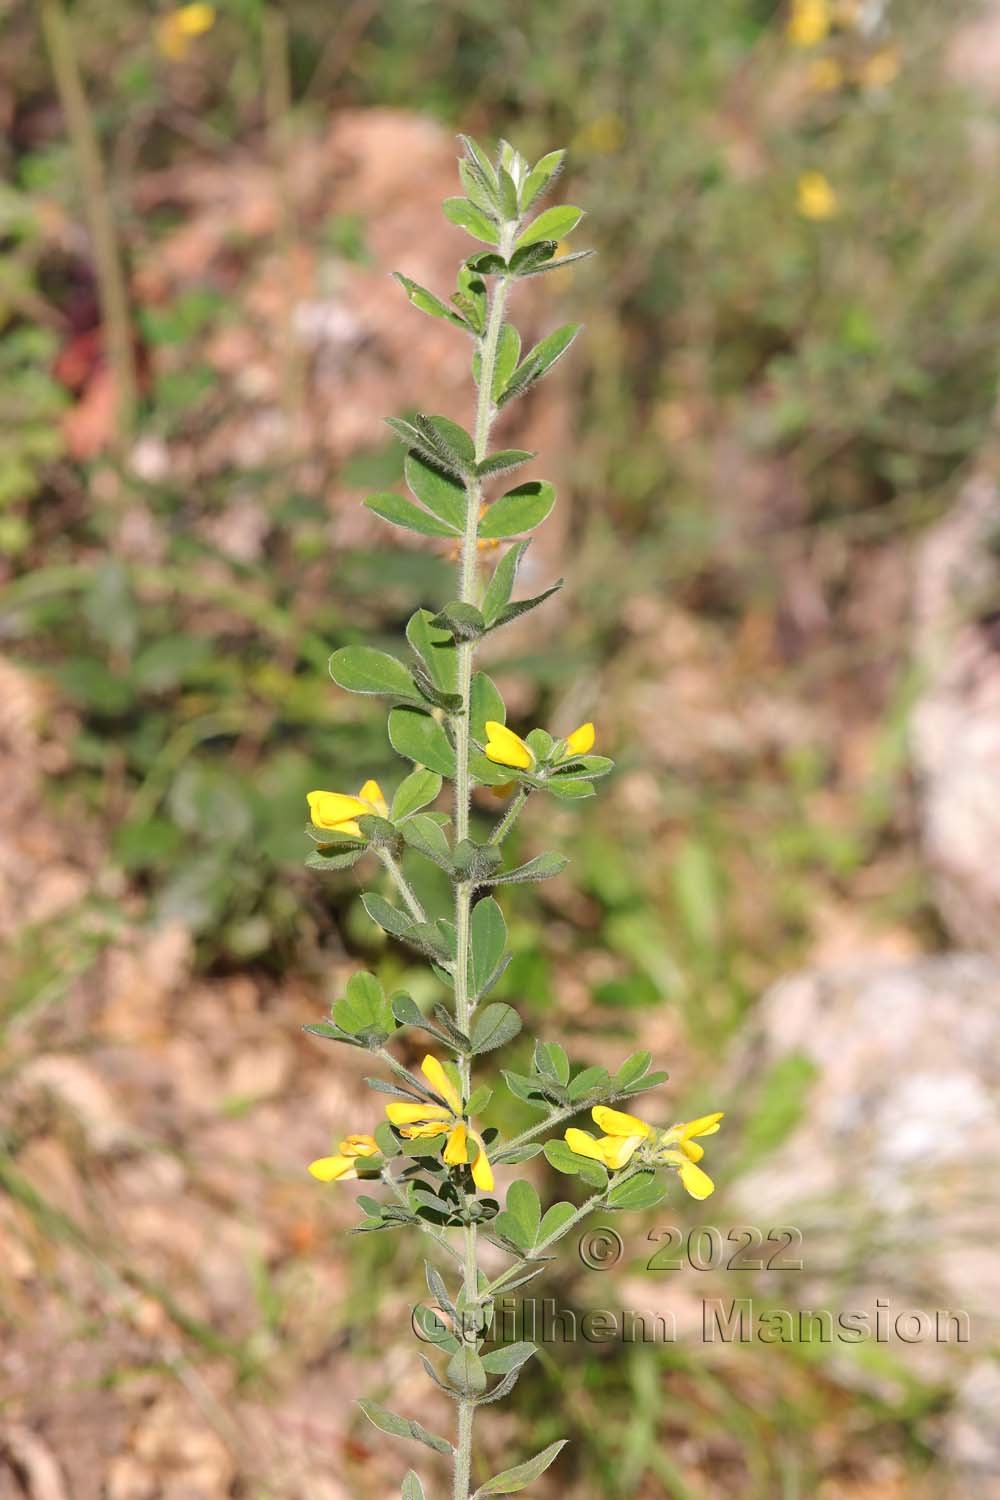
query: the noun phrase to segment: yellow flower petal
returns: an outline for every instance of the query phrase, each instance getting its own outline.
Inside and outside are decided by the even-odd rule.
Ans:
[[[564,1138],[568,1146],[574,1153],[604,1163],[604,1152],[602,1143],[596,1139],[588,1132],[572,1127],[566,1130]]]
[[[576,729],[566,738],[566,749],[568,755],[587,755],[593,747],[596,737],[593,723],[587,722]]]
[[[463,1122],[458,1122],[449,1133],[443,1156],[444,1162],[449,1165],[459,1165],[468,1163],[467,1128]]]
[[[705,1154],[704,1149],[693,1140],[680,1140],[678,1143],[678,1148],[690,1161],[697,1162],[701,1160]]]
[[[690,1195],[698,1199],[707,1198],[714,1190],[714,1183],[702,1169],[690,1160],[679,1150],[669,1150],[661,1153],[658,1159],[666,1164],[676,1166],[683,1185]]]
[[[535,763],[535,758],[531,750],[521,738],[503,724],[496,721],[487,721],[485,726],[487,735],[485,753],[490,760],[496,763],[520,769],[530,769]]]
[[[212,5],[201,3],[192,3],[182,7],[175,12],[173,18],[179,29],[187,36],[196,36],[204,33],[211,29],[216,19],[216,11]]]
[[[806,171],[799,176],[797,187],[797,208],[800,215],[807,219],[818,222],[826,221],[835,217],[839,210],[837,194],[826,177],[818,171]]]
[[[192,39],[210,29],[215,20],[215,8],[206,4],[191,4],[171,12],[160,18],[155,27],[156,42],[161,52],[170,60],[180,60],[187,56]]]
[[[332,792],[317,790],[306,794],[313,824],[317,827],[353,833],[360,837],[360,829],[352,820],[371,811],[369,804],[359,798]]]
[[[442,1123],[454,1119],[452,1111],[443,1107],[429,1103],[394,1101],[385,1106],[387,1117],[392,1124],[398,1127],[409,1127],[431,1123]]]
[[[324,1182],[351,1180],[357,1178],[357,1172],[352,1158],[344,1155],[336,1155],[315,1160],[309,1164],[308,1171],[318,1180]]]
[[[718,1132],[721,1121],[724,1117],[724,1112],[716,1112],[681,1124],[672,1128],[678,1131],[678,1139],[684,1140],[711,1135]]]
[[[435,1092],[444,1099],[455,1116],[461,1116],[463,1107],[461,1098],[441,1063],[429,1053],[423,1059],[421,1070]]]
[[[472,1174],[474,1182],[478,1190],[484,1192],[489,1192],[493,1190],[495,1181],[493,1171],[488,1159],[484,1143],[477,1132],[469,1132],[480,1150],[472,1166]]]
[[[654,1134],[652,1127],[636,1117],[599,1104],[592,1109],[592,1117],[601,1129],[608,1135],[612,1136],[645,1138]]]
[[[340,1143],[339,1150],[342,1155],[354,1157],[371,1157],[379,1154],[380,1149],[373,1136],[366,1134],[350,1134]]]
[[[787,24],[786,33],[788,39],[793,45],[801,47],[811,47],[825,40],[830,30],[831,24],[830,8],[827,0],[793,0],[792,10]]]
[[[615,1136],[606,1136],[598,1143],[602,1149],[604,1163],[610,1170],[619,1170],[627,1164],[646,1137],[634,1135],[629,1137]]]
[[[682,1184],[690,1195],[695,1198],[701,1200],[706,1198],[714,1192],[714,1184],[712,1180],[700,1167],[689,1161],[685,1161],[679,1167],[679,1174]]]
[[[388,816],[388,805],[378,782],[374,780],[367,780],[361,789],[359,796],[361,800],[367,802],[378,815],[384,818]]]

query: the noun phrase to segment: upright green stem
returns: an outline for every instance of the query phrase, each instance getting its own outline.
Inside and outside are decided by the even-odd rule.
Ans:
[[[456,843],[468,837],[471,789],[469,767],[470,739],[470,706],[475,642],[466,640],[458,645],[458,691],[462,702],[454,720],[456,761],[454,826]],[[492,399],[493,378],[508,289],[507,278],[499,278],[494,288],[486,330],[481,343],[479,387],[474,434],[476,464],[485,459],[495,410]],[[469,1032],[474,999],[469,990],[470,927],[472,886],[464,882],[456,887],[456,935],[455,996],[456,1023],[462,1031]],[[478,581],[477,554],[479,517],[483,490],[479,478],[471,475],[467,483],[467,513],[460,560],[459,599],[474,604]],[[474,1405],[465,1399],[459,1403],[457,1441],[454,1465],[453,1500],[467,1500],[470,1494]],[[465,1228],[464,1293],[467,1308],[478,1299],[479,1283],[476,1225],[470,1222]],[[471,1060],[463,1055],[459,1068],[465,1097],[471,1090]],[[508,256],[515,226],[505,233],[501,253]]]

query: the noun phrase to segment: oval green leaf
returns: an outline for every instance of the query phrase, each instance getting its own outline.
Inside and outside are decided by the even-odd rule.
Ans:
[[[393,696],[419,701],[419,695],[410,673],[403,664],[388,654],[366,646],[357,645],[341,648],[332,654],[329,661],[330,675],[337,684],[346,690],[355,693]]]
[[[460,535],[460,529],[443,522],[404,498],[391,493],[385,493],[368,497],[364,502],[366,507],[391,524],[410,531],[426,535],[452,537]]]
[[[400,707],[389,712],[388,733],[390,742],[397,753],[432,771],[453,779],[456,773],[455,752],[440,724],[428,714],[417,709]]]
[[[506,493],[490,506],[479,528],[479,535],[485,539],[512,537],[534,529],[548,516],[553,507],[555,499],[554,485],[546,481],[529,481]]]

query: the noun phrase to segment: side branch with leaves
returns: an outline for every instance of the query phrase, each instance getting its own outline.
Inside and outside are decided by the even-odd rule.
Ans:
[[[412,498],[380,493],[364,503],[393,526],[451,542],[459,556],[457,598],[437,611],[419,609],[407,624],[408,662],[360,644],[333,653],[330,674],[343,690],[389,698],[389,743],[412,767],[388,802],[377,782],[368,780],[356,795],[319,789],[309,795],[312,868],[341,871],[370,853],[381,863],[397,903],[374,891],[363,895],[366,912],[389,936],[426,956],[446,998],[426,1015],[405,992],[387,996],[373,974],[355,973],[328,1019],[306,1029],[318,1036],[372,1052],[389,1075],[367,1081],[390,1100],[375,1132],[347,1134],[336,1152],[309,1167],[321,1182],[371,1179],[387,1190],[381,1197],[359,1196],[362,1233],[413,1228],[431,1238],[448,1265],[426,1262],[429,1302],[416,1310],[420,1326],[439,1359],[420,1356],[431,1379],[454,1400],[458,1412],[454,1442],[368,1400],[359,1404],[379,1430],[421,1443],[451,1460],[453,1500],[473,1497],[473,1425],[476,1411],[510,1393],[536,1346],[524,1341],[488,1349],[495,1294],[514,1290],[539,1275],[558,1241],[590,1213],[648,1209],[664,1197],[662,1167],[674,1169],[688,1192],[701,1199],[713,1190],[697,1139],[719,1129],[720,1113],[664,1129],[613,1107],[666,1080],[645,1051],[629,1057],[613,1073],[601,1066],[574,1068],[559,1042],[536,1040],[529,1073],[502,1071],[506,1087],[541,1118],[510,1141],[475,1123],[491,1100],[493,1087],[472,1078],[475,1060],[515,1039],[523,1025],[513,1006],[487,999],[509,962],[506,923],[494,890],[557,875],[567,860],[546,852],[515,868],[504,865],[504,843],[529,798],[574,801],[590,798],[613,762],[594,753],[595,727],[586,723],[561,740],[536,727],[522,737],[507,726],[504,701],[490,677],[475,669],[476,646],[484,637],[538,606],[561,586],[561,579],[533,598],[512,597],[531,531],[546,519],[556,499],[551,483],[531,479],[493,497],[495,479],[531,462],[536,455],[518,449],[489,450],[497,412],[544,377],[580,332],[578,324],[563,325],[523,354],[519,334],[507,317],[509,296],[520,279],[550,272],[589,253],[560,254],[557,248],[583,216],[577,207],[537,208],[562,167],[563,151],[550,152],[533,167],[505,141],[492,161],[476,142],[463,136],[459,171],[465,196],[445,200],[445,216],[485,245],[462,263],[450,302],[402,275],[397,277],[411,303],[430,316],[446,320],[471,339],[475,406],[472,432],[439,415],[388,420],[407,448],[404,476]],[[509,1182],[503,1208],[494,1194],[496,1169],[513,1167],[543,1151],[550,1165],[591,1191],[579,1206],[562,1200],[543,1211],[536,1188],[523,1178]],[[455,895],[452,911],[427,912],[403,870],[411,855],[430,862],[448,875]],[[524,1491],[555,1460],[562,1441],[480,1483],[473,1500]],[[416,1073],[396,1060],[386,1045],[408,1028],[429,1035],[434,1047]],[[477,786],[508,804],[486,837],[472,836],[470,799]],[[510,1268],[490,1280],[479,1266],[482,1239],[511,1257]],[[510,541],[483,587],[480,577],[481,545]],[[424,1485],[412,1469],[402,1483],[402,1500],[424,1500]],[[561,1136],[552,1132],[588,1109],[601,1134],[569,1126]],[[446,779],[453,785],[452,813],[434,810]]]

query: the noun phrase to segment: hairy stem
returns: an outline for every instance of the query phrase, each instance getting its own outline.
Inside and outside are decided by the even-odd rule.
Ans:
[[[468,837],[471,789],[469,768],[471,688],[475,643],[467,640],[458,645],[458,690],[462,702],[454,720],[456,756],[454,836],[457,842]],[[485,334],[481,342],[479,387],[474,434],[476,464],[480,464],[486,455],[494,413],[492,390],[498,343],[503,322],[508,286],[507,278],[501,277],[495,285]],[[456,887],[456,933],[455,998],[456,1023],[463,1032],[469,1032],[474,999],[469,990],[470,924],[473,886],[463,882]],[[460,601],[474,603],[478,582],[477,560],[479,515],[483,491],[477,475],[467,480],[467,513],[460,560],[459,593]],[[470,1494],[474,1406],[469,1400],[459,1402],[458,1433],[454,1465],[453,1500],[467,1500]],[[476,1225],[470,1222],[465,1228],[464,1293],[467,1308],[478,1300],[478,1261]],[[471,1059],[466,1055],[461,1058],[460,1071],[465,1097],[471,1090]],[[505,234],[501,253],[507,256],[512,235]]]
[[[421,1219],[418,1223],[420,1229],[431,1237],[451,1258],[461,1263],[463,1257],[448,1240],[443,1232]],[[398,1181],[393,1176],[390,1168],[386,1165],[381,1174],[381,1180],[391,1189],[401,1206],[409,1208],[409,1202],[406,1193]]]
[[[521,785],[503,816],[498,822],[492,833],[488,842],[492,844],[500,844],[510,831],[527,801],[528,789]]]
[[[421,923],[427,920],[426,913],[395,857],[386,848],[378,849],[378,857],[390,876],[414,920]]]
[[[554,1126],[580,1112],[581,1106],[577,1103],[567,1106],[558,1108],[536,1124],[527,1128],[522,1132],[505,1143],[501,1151],[496,1154],[495,1160],[501,1161],[508,1157],[510,1153],[522,1145],[529,1143]]]

